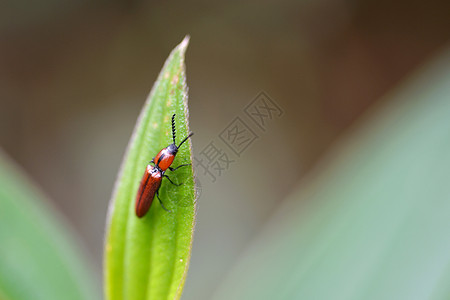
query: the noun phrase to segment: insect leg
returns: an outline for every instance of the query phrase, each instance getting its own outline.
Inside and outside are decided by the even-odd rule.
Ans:
[[[159,201],[163,209],[167,211],[168,212],[172,212],[166,208],[165,207],[163,204],[163,203],[159,196],[159,190],[157,190],[156,194]]]
[[[182,185],[184,183],[178,184],[175,183],[169,178],[170,177],[164,174],[163,176],[169,180],[173,185],[178,186]]]
[[[183,164],[175,168],[170,167],[168,168],[172,171],[174,171],[180,168],[180,167],[189,166],[192,164]]]

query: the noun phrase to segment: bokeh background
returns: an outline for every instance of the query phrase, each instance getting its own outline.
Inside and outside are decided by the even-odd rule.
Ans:
[[[91,256],[100,280],[101,276],[104,227],[108,202],[123,154],[141,107],[169,52],[189,33],[191,39],[186,58],[191,130],[195,132],[193,146],[196,157],[212,141],[218,140],[219,135],[234,118],[245,116],[244,109],[262,90],[285,111],[283,115],[270,121],[263,132],[247,119],[259,138],[214,182],[197,170],[201,188],[192,259],[183,299],[208,299],[246,245],[292,189],[355,122],[364,118],[364,113],[405,78],[444,48],[450,39],[449,1],[345,1],[337,0],[307,1],[187,2],[46,0],[37,2],[17,0],[2,2],[0,10],[0,146],[28,172],[75,227]]]

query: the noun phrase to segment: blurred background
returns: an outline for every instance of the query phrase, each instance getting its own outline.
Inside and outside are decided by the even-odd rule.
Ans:
[[[104,229],[107,207],[119,166],[138,114],[168,54],[189,33],[191,39],[186,58],[191,130],[195,132],[193,145],[196,158],[212,142],[223,148],[234,162],[214,180],[200,169],[196,170],[201,187],[192,259],[183,299],[208,299],[241,251],[292,189],[351,125],[409,74],[434,56],[448,43],[450,36],[449,1],[372,1],[266,1],[188,2],[43,0],[36,2],[6,0],[0,7],[0,146],[27,171],[74,226],[90,253],[99,278],[101,274]],[[236,117],[240,117],[258,138],[238,157],[221,141],[220,135]],[[263,91],[284,113],[270,119],[262,129],[245,114],[245,109]],[[268,175],[268,169],[277,171]]]

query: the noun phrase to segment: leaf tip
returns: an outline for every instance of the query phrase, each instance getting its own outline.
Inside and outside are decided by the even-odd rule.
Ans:
[[[180,51],[180,52],[184,53],[188,46],[189,45],[190,37],[189,35],[186,35],[183,40],[177,47]]]

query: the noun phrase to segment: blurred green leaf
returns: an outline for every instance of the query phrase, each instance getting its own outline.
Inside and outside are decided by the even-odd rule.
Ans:
[[[177,142],[188,135],[188,124],[187,91],[185,75],[184,56],[188,43],[188,37],[171,52],[142,110],[125,155],[110,205],[105,250],[105,297],[110,300],[117,299],[178,299],[181,295],[189,263],[195,216],[195,197],[193,173],[192,167],[182,168],[169,175],[174,182],[184,182],[182,186],[176,187],[163,180],[160,192],[161,199],[171,212],[165,212],[156,198],[146,216],[141,219],[137,218],[134,210],[137,190],[147,164],[160,150],[172,142],[171,133],[171,115],[176,113]],[[190,140],[180,148],[173,165],[174,166],[191,162]]]
[[[450,51],[413,78],[394,93],[385,105],[374,108],[363,124],[357,124],[354,131],[288,199],[246,251],[219,288],[214,299],[383,299],[450,299],[450,158]]]
[[[91,272],[74,235],[61,217],[48,203],[46,198],[19,170],[0,150],[0,300],[31,300],[91,299],[96,300],[100,298],[100,290],[95,285],[96,281]]]

